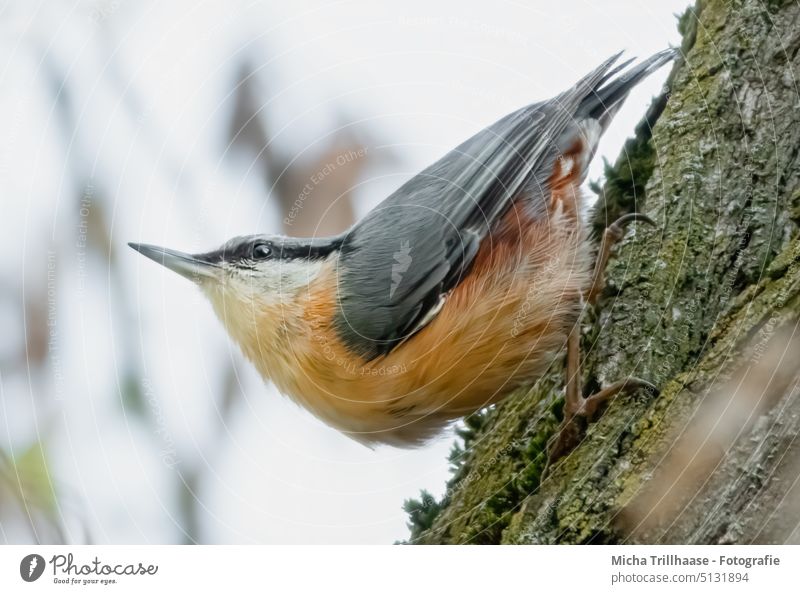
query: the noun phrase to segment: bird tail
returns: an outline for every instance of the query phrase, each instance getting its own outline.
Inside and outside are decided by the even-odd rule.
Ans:
[[[619,73],[634,61],[628,60],[604,74],[595,85],[593,91],[584,98],[577,111],[577,116],[598,120],[604,131],[633,88],[640,82],[663,65],[677,57],[679,53],[678,49],[670,48],[657,53],[622,74]]]

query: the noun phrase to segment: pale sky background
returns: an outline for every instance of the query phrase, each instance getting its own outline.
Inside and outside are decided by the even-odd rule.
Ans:
[[[68,540],[116,543],[167,543],[183,541],[175,487],[183,467],[199,468],[199,482],[190,486],[199,510],[198,540],[205,543],[388,543],[408,537],[402,503],[423,488],[440,496],[446,480],[452,433],[419,450],[367,449],[333,431],[265,385],[225,335],[210,307],[190,283],[127,250],[126,241],[143,241],[190,251],[208,250],[234,235],[280,230],[280,214],[247,159],[225,149],[237,70],[247,60],[258,72],[273,143],[285,155],[313,152],[320,137],[343,124],[341,114],[374,130],[375,151],[392,151],[397,158],[368,173],[355,195],[361,216],[400,183],[476,131],[519,106],[555,95],[619,49],[639,58],[680,42],[674,14],[683,12],[688,1],[522,2],[248,2],[237,0],[62,2],[22,0],[0,4],[0,198],[2,202],[0,284],[0,447],[13,455],[39,439],[44,442]],[[613,161],[667,75],[666,67],[635,90],[601,144],[589,179],[602,176],[602,155]],[[41,373],[11,355],[25,341],[30,312],[23,318],[20,304],[32,294],[41,294],[56,335]],[[72,195],[89,184],[88,209],[102,208],[117,256],[113,262],[82,257],[80,220]],[[120,409],[121,369],[134,360],[153,424],[145,425]],[[234,362],[242,404],[220,428],[218,361]],[[0,541],[27,542],[31,537],[13,518],[3,518]],[[59,95],[78,123],[67,128],[53,108]],[[124,337],[117,329],[126,323],[137,331]],[[58,279],[47,279],[51,260]],[[122,292],[111,283],[120,274]]]

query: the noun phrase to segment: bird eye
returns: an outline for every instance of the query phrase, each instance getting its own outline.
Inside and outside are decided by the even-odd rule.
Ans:
[[[264,243],[258,243],[253,246],[252,253],[253,259],[263,259],[267,258],[271,255],[272,251],[268,245]]]

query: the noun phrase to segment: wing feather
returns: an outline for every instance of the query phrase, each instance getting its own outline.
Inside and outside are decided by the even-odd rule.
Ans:
[[[548,101],[532,104],[506,116],[467,140],[403,185],[350,230],[342,244],[339,266],[337,331],[347,346],[368,360],[387,353],[421,326],[419,322],[429,320],[428,312],[441,305],[441,298],[460,282],[469,269],[482,241],[509,208],[512,201],[526,184],[539,183],[543,195],[547,195],[546,180],[551,172],[566,130],[576,128],[589,106],[594,109],[602,103],[602,87],[619,69],[610,70],[621,54],[617,54],[604,62],[570,89]],[[620,88],[614,85],[610,98],[616,99]]]

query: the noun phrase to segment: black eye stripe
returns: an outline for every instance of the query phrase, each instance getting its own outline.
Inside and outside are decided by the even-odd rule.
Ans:
[[[257,264],[269,261],[311,261],[326,258],[333,252],[339,249],[341,245],[341,237],[317,239],[280,238],[273,240],[266,238],[253,236],[236,238],[230,241],[218,251],[203,254],[210,261],[224,261],[233,266],[250,269],[254,268]]]

